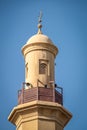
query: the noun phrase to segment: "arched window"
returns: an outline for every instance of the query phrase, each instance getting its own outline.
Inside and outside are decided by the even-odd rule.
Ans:
[[[44,63],[40,63],[39,70],[39,74],[46,74],[47,70],[47,64]]]

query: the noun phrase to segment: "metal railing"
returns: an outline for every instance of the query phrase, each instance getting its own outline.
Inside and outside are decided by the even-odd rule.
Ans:
[[[21,104],[37,100],[45,101],[56,102],[62,105],[63,105],[63,89],[61,87],[57,86],[55,86],[55,88],[40,87],[25,88],[24,87],[20,90],[18,92],[18,104]]]

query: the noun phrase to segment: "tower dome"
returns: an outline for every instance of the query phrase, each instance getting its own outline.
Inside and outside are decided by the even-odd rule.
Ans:
[[[45,35],[41,32],[41,28],[39,28],[38,31],[38,33],[30,37],[26,43],[22,48],[22,51],[23,55],[27,55],[25,54],[29,52],[29,51],[36,50],[37,47],[40,47],[37,49],[42,49],[43,45],[44,47],[44,49],[48,50],[54,54],[54,56],[56,56],[58,52],[58,49],[54,44],[50,38],[46,35]]]
[[[25,55],[29,52],[33,50],[36,50],[36,48],[39,49],[43,50],[43,46],[45,50],[49,50],[50,52],[54,54],[54,56],[56,56],[58,52],[58,49],[54,44],[50,38],[46,35],[42,34],[41,30],[39,31],[38,32],[38,33],[30,37],[26,43],[22,48],[22,52],[24,56]]]
[[[53,44],[52,40],[47,36],[41,33],[41,34],[36,33],[38,34],[31,36],[33,37],[30,37],[26,44],[39,43],[44,43]]]

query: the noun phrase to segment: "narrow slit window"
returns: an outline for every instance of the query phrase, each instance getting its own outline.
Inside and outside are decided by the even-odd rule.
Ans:
[[[28,62],[26,65],[26,79],[28,76]]]

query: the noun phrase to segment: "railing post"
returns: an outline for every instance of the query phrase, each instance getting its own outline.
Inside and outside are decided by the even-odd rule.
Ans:
[[[55,102],[55,88],[53,88],[53,102]]]
[[[22,89],[21,99],[22,97],[22,102],[20,103],[24,103],[24,86]]]
[[[37,87],[37,100],[39,100],[39,93],[38,90],[39,92],[39,87]]]
[[[61,88],[62,100],[62,106],[63,104],[63,88]]]

